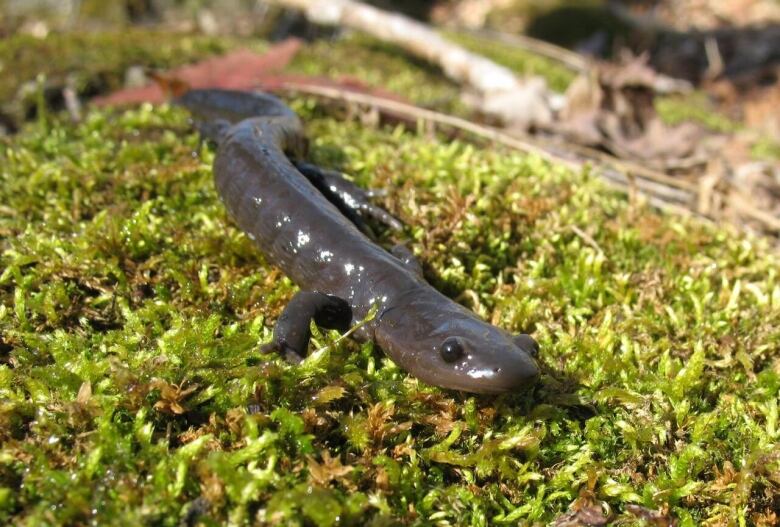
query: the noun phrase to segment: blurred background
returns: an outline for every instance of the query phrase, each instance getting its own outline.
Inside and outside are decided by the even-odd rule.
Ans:
[[[780,1],[776,0],[463,0],[385,1],[367,2],[386,10],[400,12],[422,21],[456,32],[486,35],[525,35],[562,46],[585,56],[613,59],[627,52],[637,55],[646,53],[653,69],[670,76],[688,80],[709,90],[709,95],[725,105],[730,117],[770,128],[773,135],[777,135],[777,119],[764,124],[765,108],[745,108],[740,97],[754,99],[768,87],[773,89],[773,104],[777,102],[778,65],[780,61]],[[337,38],[345,32],[337,28],[323,28],[310,24],[302,13],[285,9],[271,2],[255,0],[4,0],[0,4],[0,35],[6,39],[13,36],[22,37],[20,44],[32,45],[26,38],[45,40],[53,34],[143,29],[171,33],[239,38],[258,37],[272,42],[293,35],[309,40]],[[29,79],[24,66],[6,48],[2,73],[5,78],[0,94],[5,102],[19,94],[11,93]],[[117,87],[112,78],[94,78],[79,88],[89,93]],[[93,55],[83,57],[85,68]],[[10,61],[15,62],[15,72],[8,69]]]

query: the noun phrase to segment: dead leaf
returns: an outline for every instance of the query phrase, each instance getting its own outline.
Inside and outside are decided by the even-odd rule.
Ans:
[[[666,126],[660,119],[654,107],[654,99],[659,89],[659,80],[663,80],[647,64],[647,56],[628,58],[621,64],[599,63],[572,83],[566,93],[566,103],[552,129],[578,144],[602,148],[621,158],[641,160],[645,164],[663,169],[670,163],[675,164],[696,154],[703,131],[697,126],[687,123],[674,127]]]
[[[581,526],[592,527],[605,525],[609,522],[609,517],[605,515],[601,506],[594,504],[581,507],[565,514],[556,519],[552,525],[556,527],[577,527]]]
[[[303,43],[299,39],[289,38],[269,48],[265,53],[257,53],[247,49],[239,49],[233,52],[169,71],[163,76],[169,81],[173,79],[180,83],[185,83],[192,88],[252,89],[256,87],[259,78],[272,72],[283,69],[293,58]],[[163,88],[158,84],[151,84],[143,87],[123,89],[108,95],[94,98],[91,102],[99,106],[130,104],[144,102],[162,103],[166,98]]]
[[[638,518],[658,527],[675,527],[677,523],[676,519],[672,518],[668,511],[664,509],[656,511],[639,505],[629,504],[626,507],[626,511]]]
[[[150,384],[151,389],[160,389],[160,399],[154,404],[154,409],[166,413],[180,415],[186,412],[186,408],[181,403],[200,386],[195,384],[187,388],[183,388],[184,382],[180,383],[179,385],[171,384],[162,379],[154,379]]]
[[[307,456],[307,466],[310,477],[314,484],[322,487],[326,487],[333,481],[337,481],[348,488],[354,488],[354,483],[345,477],[354,470],[354,467],[342,465],[340,458],[333,458],[328,451],[323,451],[321,455],[322,459],[322,463],[317,462],[312,456]]]

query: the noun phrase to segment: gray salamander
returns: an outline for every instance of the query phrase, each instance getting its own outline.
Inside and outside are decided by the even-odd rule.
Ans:
[[[301,123],[295,113],[276,97],[267,94],[218,90],[191,90],[175,101],[192,112],[203,135],[219,144],[213,167],[217,190],[232,218],[272,263],[280,267],[301,289],[283,311],[275,327],[272,341],[265,349],[281,353],[290,361],[300,360],[306,353],[310,337],[309,323],[312,319],[322,327],[343,330],[366,318],[374,304],[377,309],[375,317],[355,333],[356,338],[374,340],[395,363],[422,381],[446,388],[479,393],[505,393],[533,383],[539,375],[535,359],[539,345],[528,334],[513,335],[478,318],[475,314],[437,291],[423,279],[419,264],[403,245],[386,252],[366,235],[365,217],[377,219],[396,229],[401,226],[392,216],[369,202],[370,195],[336,173],[302,162],[306,146]]]

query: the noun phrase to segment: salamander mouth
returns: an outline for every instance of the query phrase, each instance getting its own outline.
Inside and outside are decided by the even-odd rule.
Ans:
[[[431,369],[428,375],[417,375],[420,379],[427,383],[455,390],[473,393],[486,394],[497,394],[519,392],[534,384],[539,376],[539,368],[529,356],[526,360],[522,359],[509,365],[496,366],[491,368],[464,368],[458,372],[451,370],[452,375],[447,375],[446,371]]]

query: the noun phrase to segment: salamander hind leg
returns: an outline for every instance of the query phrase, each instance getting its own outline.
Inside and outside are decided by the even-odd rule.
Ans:
[[[351,307],[344,299],[318,292],[299,291],[284,309],[274,328],[272,341],[261,348],[261,353],[278,352],[288,361],[295,363],[301,362],[305,356],[311,335],[310,328],[310,323],[313,319],[317,325],[327,329],[336,329],[343,332],[349,329],[352,317]]]
[[[376,194],[361,188],[345,178],[342,174],[336,171],[328,170],[306,162],[295,162],[296,168],[330,201],[348,218],[362,230],[370,235],[370,229],[366,228],[363,218],[371,218],[384,224],[391,229],[400,231],[403,227],[401,222],[385,210],[370,201]]]

